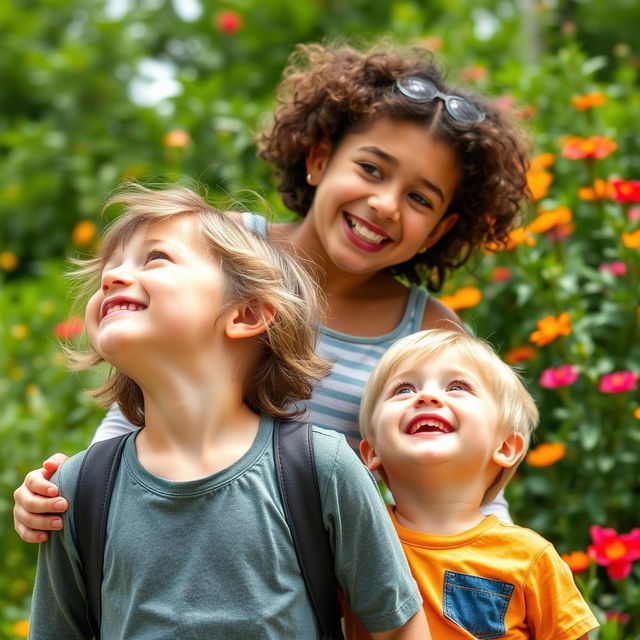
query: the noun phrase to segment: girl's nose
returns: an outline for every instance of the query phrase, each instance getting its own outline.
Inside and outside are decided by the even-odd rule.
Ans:
[[[102,276],[101,287],[102,291],[105,293],[116,287],[126,287],[131,285],[133,281],[131,277],[122,266],[109,269],[104,272]]]
[[[394,191],[390,189],[383,189],[385,190],[380,190],[370,196],[368,204],[376,213],[380,218],[394,220],[398,219],[399,215],[399,211],[398,198]]]

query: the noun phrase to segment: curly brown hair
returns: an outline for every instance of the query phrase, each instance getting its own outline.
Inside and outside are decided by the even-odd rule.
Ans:
[[[526,177],[528,149],[521,129],[488,100],[466,89],[447,86],[444,82],[444,75],[430,51],[417,47],[405,49],[386,42],[363,52],[347,45],[300,44],[290,58],[277,93],[278,103],[269,126],[258,135],[259,156],[274,166],[283,203],[291,210],[305,216],[314,198],[315,187],[307,184],[305,158],[312,147],[327,138],[335,148],[347,132],[365,130],[375,120],[382,117],[422,123],[438,139],[450,144],[455,150],[462,173],[462,178],[447,212],[460,214],[455,227],[426,252],[391,268],[392,272],[412,282],[423,283],[432,291],[440,290],[447,274],[465,264],[478,248],[489,245],[503,247],[509,231],[519,224],[522,204],[528,197]],[[465,96],[487,113],[483,122],[470,124],[457,122],[447,114],[442,101],[419,102],[406,97],[395,89],[397,79],[408,76],[419,76],[431,80],[441,92]]]

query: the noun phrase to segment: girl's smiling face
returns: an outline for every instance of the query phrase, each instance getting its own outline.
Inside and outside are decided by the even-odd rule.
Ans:
[[[454,212],[444,217],[462,177],[454,149],[447,144],[434,138],[424,126],[411,121],[397,121],[384,118],[376,121],[364,131],[347,133],[334,149],[326,141],[315,147],[308,155],[307,164],[311,184],[317,185],[315,196],[307,217],[311,218],[319,241],[330,260],[343,271],[356,274],[372,273],[409,260],[422,250],[431,247],[456,223],[457,216]]]
[[[87,304],[86,323],[90,340],[100,355],[116,366],[133,353],[140,354],[141,350],[187,349],[189,344],[206,344],[203,340],[213,336],[214,324],[222,309],[224,279],[216,260],[206,252],[203,241],[199,238],[197,222],[191,216],[181,216],[164,221],[141,226],[106,259],[102,274],[100,287]]]

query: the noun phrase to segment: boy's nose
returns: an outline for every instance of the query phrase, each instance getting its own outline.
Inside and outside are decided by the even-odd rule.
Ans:
[[[116,287],[126,287],[131,285],[133,281],[130,275],[129,275],[120,267],[105,271],[102,277],[101,288],[104,293]]]
[[[416,398],[415,402],[415,406],[424,406],[443,407],[443,402],[436,394],[423,392],[419,394]]]

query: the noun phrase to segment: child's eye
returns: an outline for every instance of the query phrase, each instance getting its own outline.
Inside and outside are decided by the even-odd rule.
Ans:
[[[170,260],[170,257],[164,252],[160,250],[154,249],[149,252],[146,259],[146,263],[148,263],[157,260]]]
[[[428,208],[433,210],[433,205],[431,201],[423,196],[422,194],[414,192],[408,194],[410,198],[420,205]]]
[[[378,178],[382,177],[379,168],[375,165],[371,163],[367,162],[360,162],[359,165],[362,170],[369,175]]]
[[[390,397],[401,395],[409,394],[415,391],[414,387],[409,383],[403,382],[394,386],[391,391]]]
[[[447,389],[451,391],[464,391],[472,393],[474,392],[474,388],[470,383],[465,380],[457,379],[459,380],[454,380],[449,383]]]

